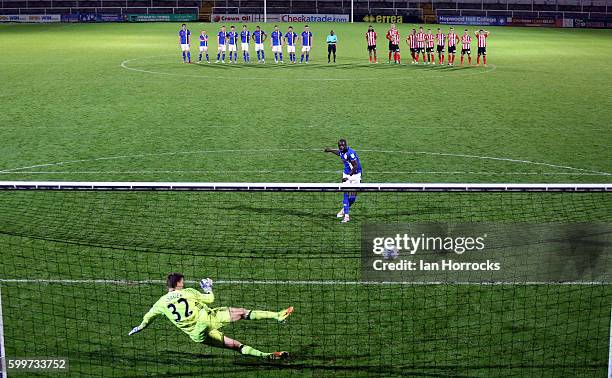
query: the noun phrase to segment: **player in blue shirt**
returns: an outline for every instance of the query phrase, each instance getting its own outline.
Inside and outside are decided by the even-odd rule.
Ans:
[[[255,43],[255,48],[257,55],[258,59],[258,63],[265,63],[264,44],[267,34],[262,30],[261,30],[260,26],[256,26],[256,30],[254,31],[252,35]]]
[[[199,57],[198,62],[199,64],[202,60],[203,53],[205,53],[207,63],[210,63],[209,59],[208,50],[208,35],[207,35],[205,30],[201,30],[201,33],[199,37],[200,44],[199,51]]]
[[[229,63],[234,63],[234,65],[237,61],[237,52],[238,34],[235,29],[235,26],[232,25],[230,28],[230,32],[228,34],[227,32],[228,45],[229,59]],[[233,56],[232,58],[232,54],[233,52]]]
[[[222,58],[221,63],[225,63],[225,53],[227,48],[226,44],[227,38],[226,27],[222,25],[220,32],[217,34],[218,50],[217,58],[216,63],[219,63],[220,59],[221,56]]]
[[[190,38],[191,34],[189,29],[188,31],[186,24],[182,24],[181,28],[178,33],[178,40],[182,51],[183,63],[191,63],[190,54]]]
[[[283,43],[283,33],[279,30],[278,25],[274,25],[274,30],[271,34],[271,42],[272,52],[274,53],[274,57],[275,63],[279,63],[279,54],[280,56],[280,63],[283,63],[282,47]]]
[[[312,45],[312,34],[309,29],[309,25],[305,25],[304,31],[301,33],[302,41],[302,52],[300,64],[304,62],[304,57],[306,58],[305,63],[308,64],[309,59],[309,55]]]
[[[251,34],[249,30],[247,29],[247,25],[243,25],[243,28],[240,34],[241,38],[241,47],[243,54],[243,59],[245,63],[250,63],[249,45]]]
[[[285,40],[287,48],[287,52],[289,56],[291,62],[294,64],[296,63],[295,44],[296,44],[297,35],[293,30],[292,26],[288,26],[288,31],[285,35]]]
[[[345,139],[340,139],[338,142],[338,150],[327,147],[323,151],[339,155],[344,165],[342,182],[350,184],[359,184],[361,181],[362,170],[359,158],[354,150],[348,146]],[[344,192],[343,203],[343,207],[337,215],[338,218],[343,218],[341,223],[346,223],[350,221],[349,214],[350,207],[356,200],[357,192]]]

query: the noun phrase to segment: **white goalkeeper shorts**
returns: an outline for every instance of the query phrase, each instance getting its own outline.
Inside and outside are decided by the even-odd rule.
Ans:
[[[249,51],[249,44],[247,43],[242,43],[241,46],[242,51]]]
[[[303,46],[302,48],[302,52],[310,52],[311,48],[311,46]]]
[[[190,47],[190,45],[188,44],[181,44],[181,50],[185,52],[185,51],[189,51]]]
[[[287,52],[290,53],[295,53],[296,49],[295,50],[295,46],[287,46]]]
[[[228,47],[229,52],[236,52],[237,50],[237,49],[236,45],[234,45],[230,44]]]
[[[208,46],[200,46],[199,49],[200,52],[207,52],[208,50]]]
[[[275,53],[282,53],[282,46],[278,45],[274,46],[272,46],[272,52]]]
[[[264,44],[262,43],[256,43],[255,46],[255,51],[263,51],[264,49]]]
[[[226,45],[219,45],[218,48],[218,52],[225,52],[226,50]]]
[[[343,179],[347,179],[346,183],[353,184],[357,184],[361,183],[361,173],[357,173],[353,175],[349,175],[345,173],[343,173]]]

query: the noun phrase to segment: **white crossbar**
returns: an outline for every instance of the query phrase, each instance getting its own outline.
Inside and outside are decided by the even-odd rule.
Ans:
[[[310,183],[268,183],[220,182],[118,182],[76,181],[0,181],[0,190],[129,190],[174,191],[348,191],[402,191],[425,192],[461,192],[484,191],[504,192],[525,191],[548,192],[566,191],[571,192],[612,191],[612,183],[599,184],[591,183],[370,183],[366,184]]]

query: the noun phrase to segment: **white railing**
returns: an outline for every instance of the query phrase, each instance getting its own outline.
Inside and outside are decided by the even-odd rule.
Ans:
[[[44,14],[44,15],[86,12],[91,13],[117,13],[118,11],[122,14],[134,13],[153,14],[158,14],[160,10],[164,10],[163,14],[181,14],[192,13],[196,14],[199,12],[199,8],[195,7],[78,7],[61,7],[53,8],[47,7],[41,8],[34,7],[30,8],[4,8],[0,9],[5,14]],[[173,12],[166,12],[171,9]],[[65,12],[68,8],[69,12]],[[191,10],[191,12],[187,12],[187,10]]]
[[[70,2],[75,4],[74,8],[95,8],[86,4],[94,2],[100,3],[101,7],[112,8],[123,8],[136,7],[140,8],[151,7],[159,7],[161,6],[154,6],[155,0],[140,0],[139,3],[148,3],[148,5],[134,5],[132,0],[121,0],[122,5],[118,6],[108,6],[103,3],[119,3],[119,0],[88,0],[84,1],[80,0],[50,0],[50,8],[68,8],[72,6],[63,6],[64,3]],[[18,2],[26,4],[26,8],[35,7],[41,2],[37,0],[0,0],[0,5],[3,7],[10,7],[10,3]],[[182,1],[180,0],[174,0],[172,5],[165,7],[168,8],[175,7],[180,9]],[[201,0],[196,1],[201,5]]]
[[[379,183],[357,184],[317,183],[249,183],[227,182],[102,182],[94,181],[90,182],[66,181],[0,181],[0,190],[100,190],[147,191],[330,191],[334,192],[351,191],[393,191],[422,192],[612,192],[612,183],[602,184],[560,183],[417,183]]]
[[[475,16],[475,15],[488,17],[493,16],[522,17],[526,16],[540,18],[575,18],[575,15],[579,15],[582,18],[589,19],[593,17],[603,16],[612,17],[612,13],[594,12],[566,11],[543,11],[521,10],[493,10],[471,9],[435,9],[436,16]]]

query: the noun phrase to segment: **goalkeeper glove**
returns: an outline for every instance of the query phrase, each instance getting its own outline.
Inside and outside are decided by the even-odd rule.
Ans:
[[[202,279],[200,282],[200,286],[202,290],[205,294],[208,294],[212,292],[213,281],[209,278],[205,278],[207,279]]]
[[[134,327],[129,333],[128,336],[130,336],[141,331],[141,328],[138,326]]]

